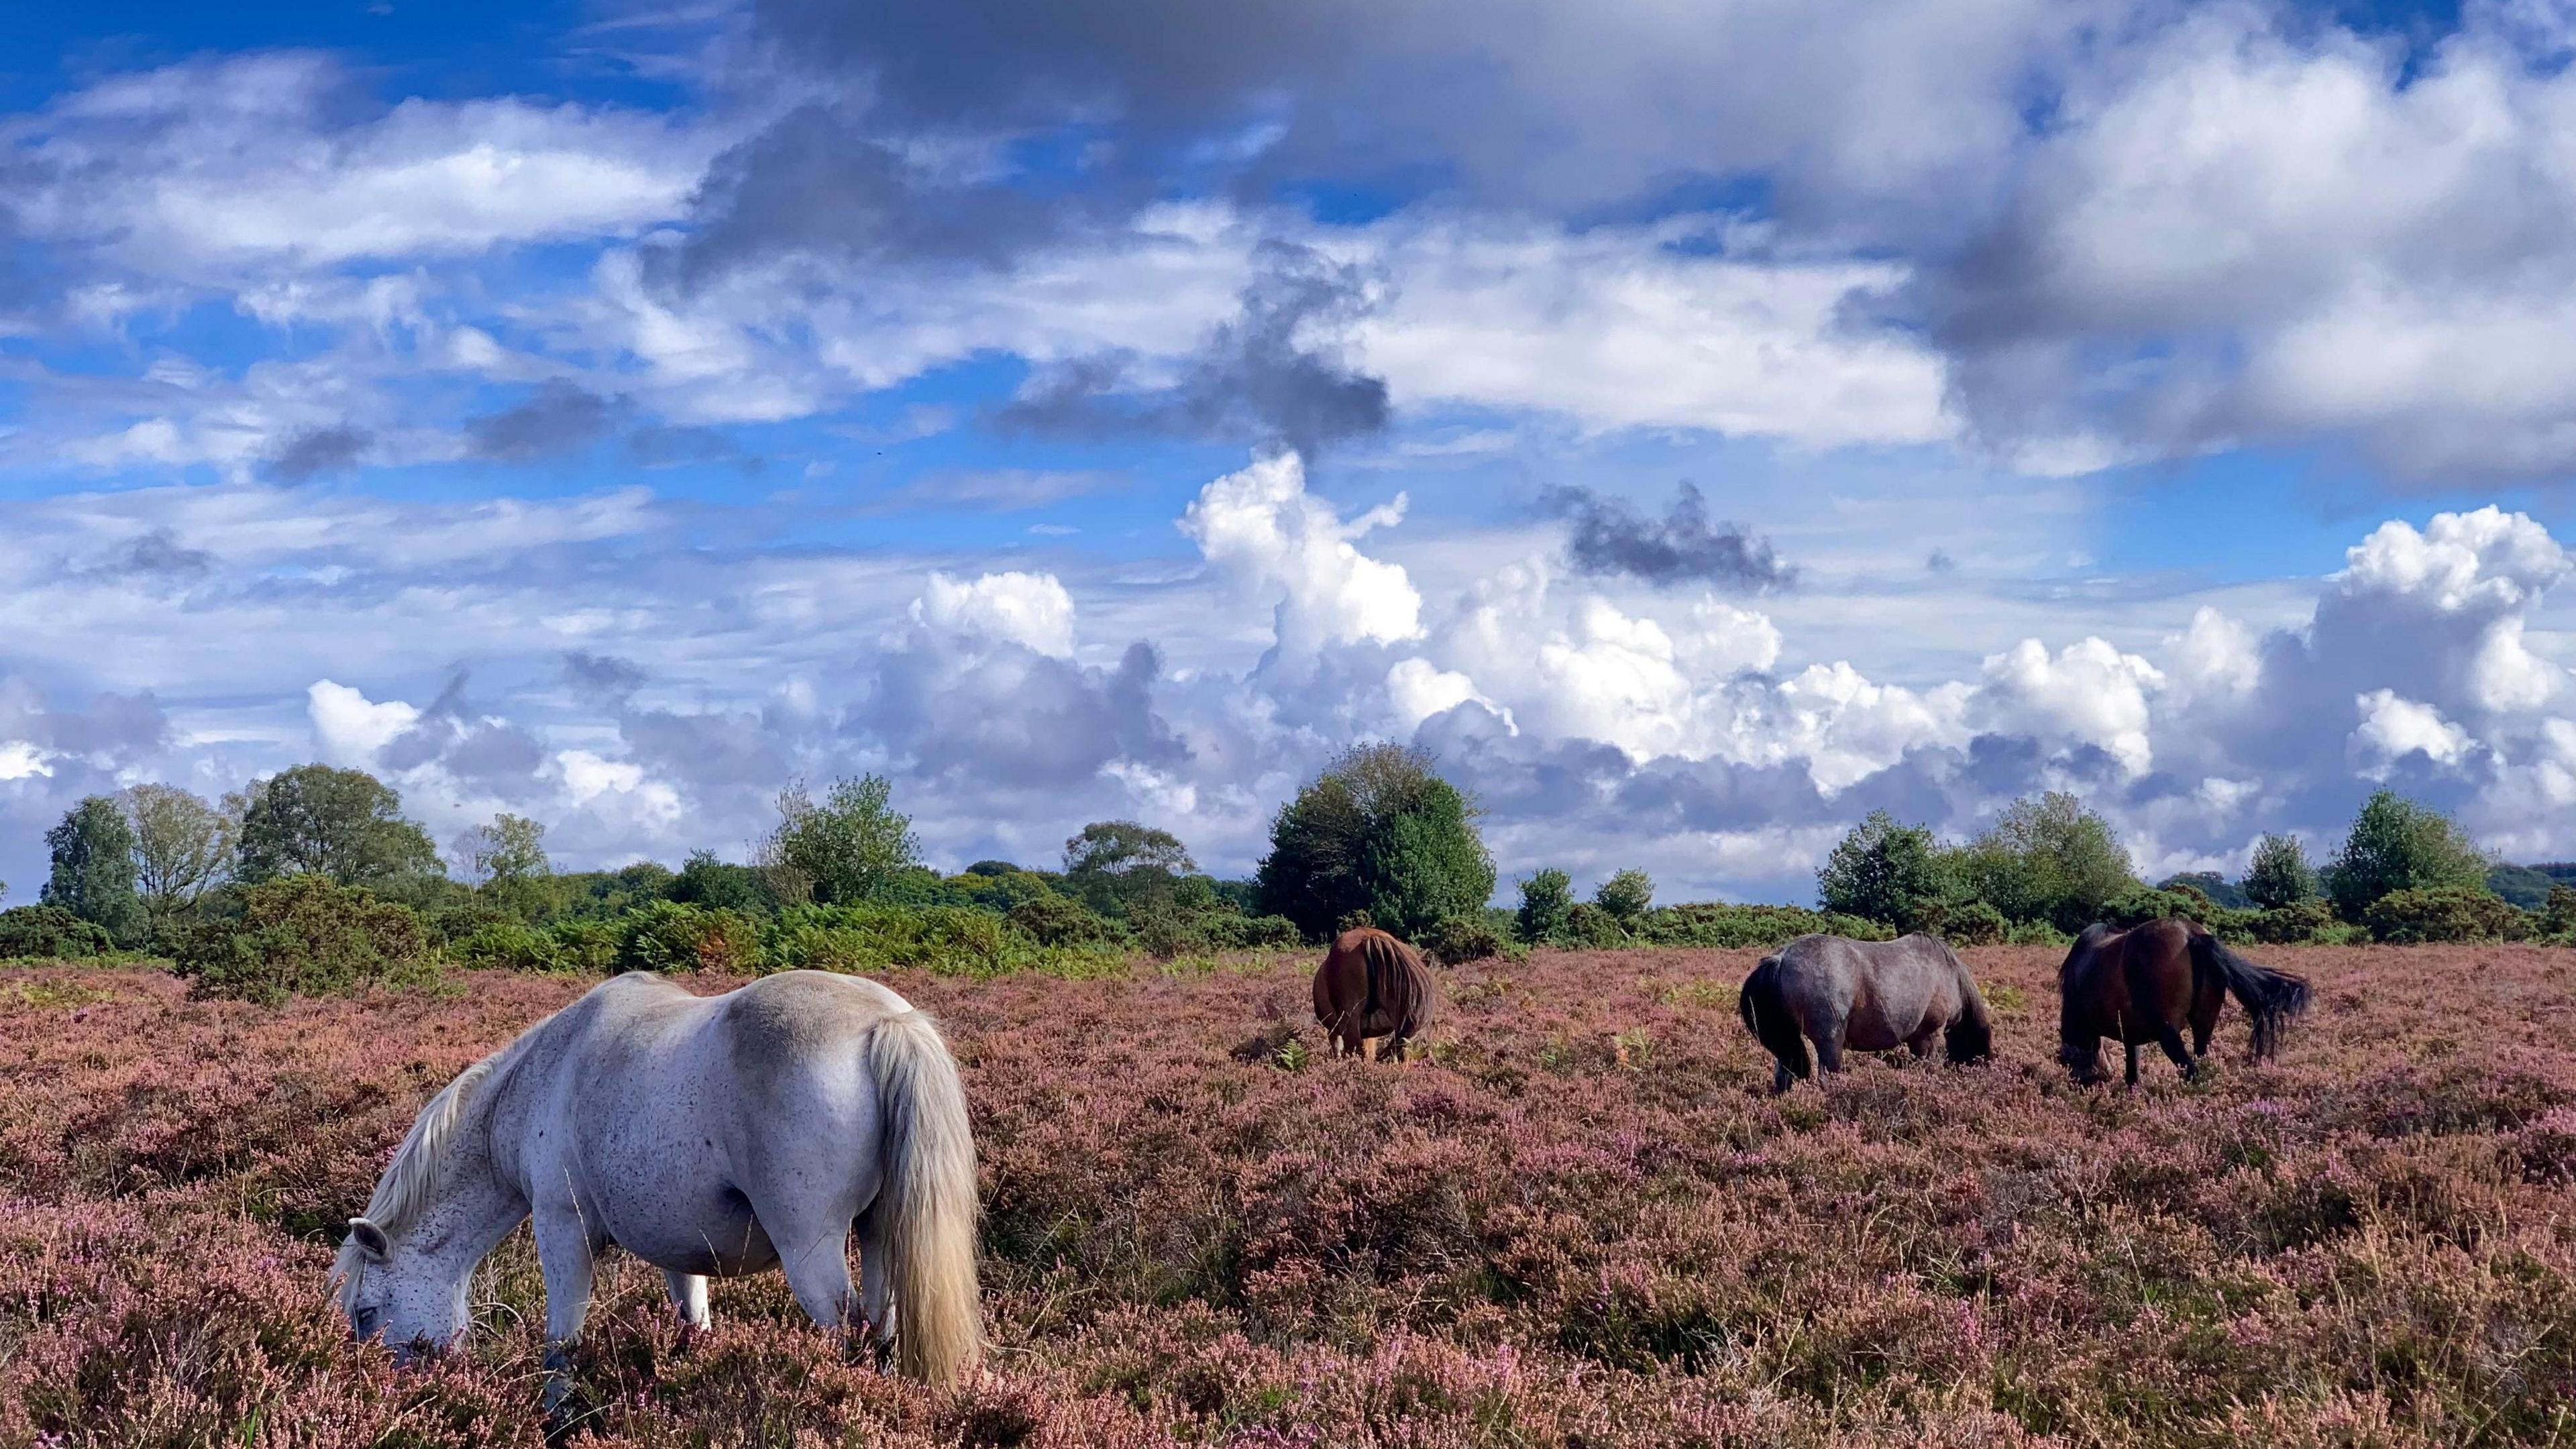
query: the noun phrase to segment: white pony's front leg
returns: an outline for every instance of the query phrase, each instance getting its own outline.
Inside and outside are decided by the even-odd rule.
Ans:
[[[543,1362],[548,1375],[543,1397],[544,1412],[551,1418],[558,1414],[571,1388],[569,1349],[581,1334],[593,1297],[595,1256],[591,1236],[574,1205],[568,1203],[534,1212],[533,1231],[546,1292],[547,1348]]]

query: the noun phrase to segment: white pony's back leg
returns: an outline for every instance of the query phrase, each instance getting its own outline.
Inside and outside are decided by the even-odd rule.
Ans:
[[[666,1270],[666,1283],[682,1323],[689,1328],[707,1328],[711,1322],[708,1304],[708,1283],[705,1276]]]
[[[797,1301],[817,1324],[831,1329],[852,1325],[859,1307],[849,1271],[848,1246],[852,1215],[844,1201],[818,1204],[783,1202],[764,1204],[755,1195],[754,1208],[779,1255],[780,1266]]]
[[[895,1333],[895,1316],[899,1309],[894,1299],[891,1248],[881,1212],[862,1214],[858,1226],[861,1266],[862,1312],[867,1325],[873,1332],[880,1357],[891,1351]]]

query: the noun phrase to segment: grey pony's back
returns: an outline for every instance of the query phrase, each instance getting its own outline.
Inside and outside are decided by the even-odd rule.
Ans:
[[[1917,962],[1964,972],[1964,965],[1944,941],[1926,934],[1913,933],[1888,941],[1865,941],[1825,934],[1804,935],[1783,946],[1777,957],[1783,968],[1852,970],[1874,965]]]

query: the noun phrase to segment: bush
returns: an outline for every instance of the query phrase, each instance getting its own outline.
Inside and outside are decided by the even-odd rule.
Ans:
[[[1520,903],[1516,916],[1516,931],[1522,941],[1534,945],[1557,940],[1565,934],[1573,901],[1570,876],[1564,870],[1540,869],[1520,884]]]
[[[1367,910],[1379,925],[1402,937],[1418,935],[1448,916],[1472,913],[1485,906],[1495,886],[1494,866],[1474,823],[1479,812],[1471,800],[1433,771],[1431,757],[1422,751],[1384,744],[1358,747],[1340,756],[1276,814],[1269,853],[1258,867],[1260,909],[1287,917],[1315,937],[1354,911]]]
[[[556,923],[551,929],[556,963],[554,969],[583,974],[607,975],[617,970],[623,937],[617,922],[602,920],[570,920]]]
[[[0,912],[0,958],[84,959],[109,954],[115,949],[113,940],[103,927],[82,919],[63,907],[48,905],[14,907]]]
[[[2263,944],[2302,944],[2322,942],[2330,937],[2337,925],[2331,907],[2321,898],[2310,896],[2286,905],[2247,913],[2246,928],[2253,941]]]
[[[2127,929],[2159,919],[2178,918],[2196,921],[2205,926],[2212,924],[2220,913],[2208,897],[2196,891],[2152,889],[2142,887],[2125,892],[2104,905],[2098,918],[2119,929]]]
[[[1568,944],[1589,949],[1615,949],[1629,944],[1629,933],[1616,916],[1592,903],[1578,902],[1570,906],[1562,939]]]
[[[753,918],[735,911],[664,900],[647,903],[619,920],[618,968],[626,970],[747,972],[758,968],[761,959],[759,927]]]
[[[1901,825],[1884,810],[1874,812],[1847,834],[1817,873],[1819,905],[1828,911],[1882,921],[1902,932],[1923,929],[1931,920],[1945,889],[1942,854],[1929,827]]]
[[[1500,933],[1481,917],[1454,916],[1439,922],[1419,943],[1441,964],[1454,965],[1503,955],[1505,943]]]
[[[2075,938],[2046,921],[2035,921],[2012,926],[2006,936],[2006,943],[2021,946],[2068,947]]]
[[[1597,888],[1594,903],[1624,924],[1633,924],[1651,905],[1654,887],[1650,876],[1642,870],[1627,869],[1619,871]]]
[[[298,873],[261,882],[240,892],[241,915],[202,922],[180,943],[175,970],[194,981],[197,994],[276,1004],[293,995],[339,994],[366,987],[423,984],[436,978],[436,966],[421,919],[405,906],[381,900],[364,887],[339,885],[318,874]]]
[[[2368,923],[2370,908],[2383,897],[2398,890],[2463,889],[2482,894],[2489,865],[2454,822],[2440,812],[2383,789],[2373,795],[2358,814],[2343,847],[2325,874],[2325,886],[2339,916],[2348,921]]]
[[[1998,944],[2004,941],[2012,924],[1999,909],[1982,900],[1972,900],[1948,909],[1938,927],[1938,934],[1952,946],[1977,946]]]
[[[474,968],[543,971],[562,970],[555,933],[512,920],[494,920],[446,946],[446,954],[451,961]]]
[[[2240,889],[2256,909],[2275,910],[2289,908],[2318,895],[2318,876],[2307,859],[2303,845],[2295,836],[2267,833],[2257,845]]]
[[[2099,917],[2102,905],[2136,887],[2127,853],[2112,834],[2108,822],[2067,793],[2053,792],[2017,801],[2000,814],[1995,824],[1953,857],[1954,878],[1970,898],[1987,903],[2010,921],[2048,920],[2062,930],[2076,933]]]
[[[1228,912],[1204,917],[1204,929],[1211,948],[1232,950],[1293,948],[1302,944],[1304,939],[1295,924],[1284,917],[1275,915],[1247,915],[1237,912]]]
[[[1861,940],[1888,940],[1894,932],[1884,923],[1836,913],[1819,912],[1796,906],[1713,903],[1687,903],[1650,911],[1637,923],[1636,936],[1647,944],[1725,949],[1777,945],[1807,934],[1833,934]]]
[[[2372,903],[2363,920],[2376,940],[2399,944],[2482,942],[2526,939],[2532,932],[2532,917],[2480,887],[2446,886],[2388,892]]]
[[[1079,901],[1053,892],[1029,898],[1009,908],[1007,922],[1042,946],[1056,947],[1103,944],[1117,939],[1123,934],[1113,922],[1108,921]]]
[[[2544,901],[2539,928],[2549,938],[2561,940],[2576,936],[2576,888],[2563,884],[2553,884]]]

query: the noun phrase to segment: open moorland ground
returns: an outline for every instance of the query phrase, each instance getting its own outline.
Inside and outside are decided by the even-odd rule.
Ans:
[[[2156,1059],[2141,1092],[2072,1087],[2053,1063],[2055,950],[2000,948],[1970,953],[2000,1010],[1997,1064],[1969,1070],[1869,1059],[1827,1089],[1768,1096],[1769,1064],[1735,1022],[1732,990],[1759,952],[1557,953],[1454,971],[1429,1059],[1398,1068],[1321,1060],[1301,961],[1134,981],[891,979],[944,1017],[966,1074],[981,1146],[991,1375],[940,1393],[881,1378],[804,1324],[776,1275],[716,1285],[716,1329],[682,1343],[655,1273],[629,1259],[610,1270],[582,1353],[582,1434],[643,1445],[2441,1445],[2576,1444],[2576,953],[2517,947],[2308,949],[2257,954],[2314,979],[2318,1006],[2275,1066],[2245,1065],[2242,1015],[2228,1008],[2213,1082],[2187,1087]],[[460,1353],[413,1373],[350,1341],[322,1287],[334,1237],[428,1092],[588,983],[533,975],[465,975],[449,990],[262,1007],[188,1000],[183,983],[143,969],[0,972],[0,1445],[466,1445],[539,1442],[540,1286],[523,1232],[476,1282],[477,1329]]]

